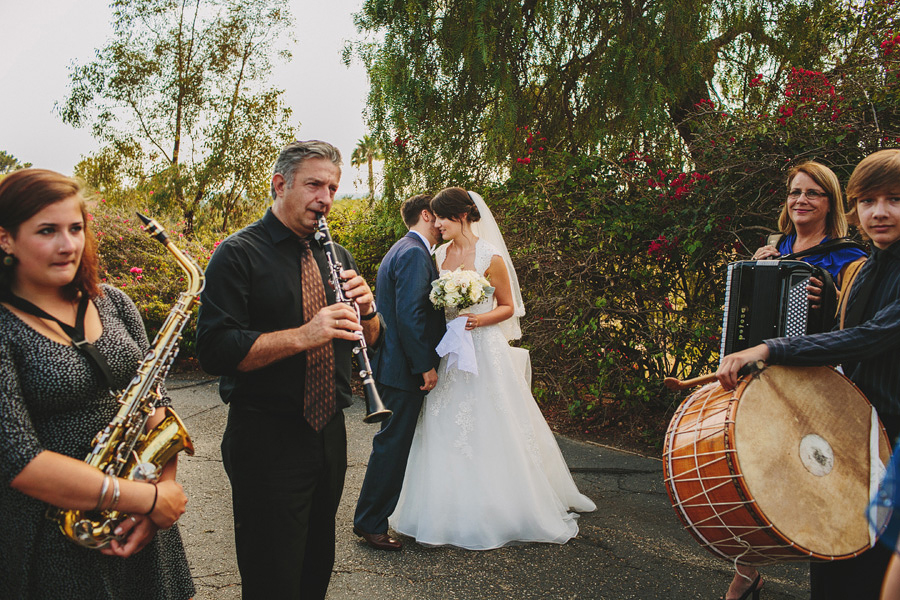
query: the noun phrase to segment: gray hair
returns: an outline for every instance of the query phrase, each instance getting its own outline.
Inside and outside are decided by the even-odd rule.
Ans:
[[[289,144],[281,151],[273,167],[273,174],[281,174],[284,178],[288,189],[293,186],[295,171],[308,158],[322,158],[330,161],[339,168],[342,166],[342,158],[339,150],[330,143],[318,140],[308,140],[306,141],[296,141]],[[273,184],[270,189],[273,200],[278,198]]]

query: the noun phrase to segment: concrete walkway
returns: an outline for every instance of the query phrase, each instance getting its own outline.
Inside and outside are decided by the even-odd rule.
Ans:
[[[337,558],[328,600],[435,599],[666,599],[719,598],[731,580],[731,566],[707,553],[683,530],[664,490],[661,460],[558,437],[559,443],[581,491],[596,501],[598,511],[581,516],[579,536],[565,545],[527,544],[480,552],[446,548],[423,548],[407,538],[402,553],[372,551],[351,532],[353,512],[377,425],[362,424],[363,404],[359,402],[346,411],[349,439],[347,480],[338,518]],[[229,484],[222,465],[219,446],[228,410],[219,400],[216,382],[203,376],[170,376],[167,387],[196,444],[196,456],[180,458],[180,478],[191,501],[180,524],[197,589],[196,600],[240,599],[240,578],[234,552]],[[805,563],[764,568],[765,597],[769,599],[808,598],[807,569]]]

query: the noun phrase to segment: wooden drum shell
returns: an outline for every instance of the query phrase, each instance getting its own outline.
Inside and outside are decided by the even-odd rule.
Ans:
[[[715,555],[734,563],[757,565],[810,559],[833,560],[854,557],[870,547],[870,535],[864,515],[871,484],[868,461],[870,444],[877,444],[880,462],[886,464],[891,452],[887,438],[876,418],[874,443],[872,436],[872,406],[850,381],[829,367],[804,368],[772,366],[742,379],[734,390],[726,391],[716,382],[697,390],[683,402],[669,424],[664,447],[664,473],[667,492],[680,520],[697,541]],[[832,462],[822,460],[826,474],[818,463],[802,463],[800,449],[807,438],[823,440]]]

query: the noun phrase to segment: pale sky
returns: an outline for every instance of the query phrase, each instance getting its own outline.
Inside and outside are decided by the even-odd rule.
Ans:
[[[75,129],[63,123],[54,112],[54,103],[63,101],[68,92],[69,68],[73,61],[83,64],[90,62],[96,49],[103,47],[111,34],[109,0],[41,0],[35,3],[0,0],[0,21],[5,25],[0,41],[0,144],[0,148],[23,162],[69,174],[82,157],[98,150],[100,145],[91,137],[88,128]],[[297,45],[292,48],[292,63],[277,65],[271,84],[284,90],[283,100],[293,111],[293,121],[303,123],[297,135],[301,139],[323,139],[336,145],[342,152],[345,164],[339,194],[366,191],[365,175],[349,164],[350,155],[358,140],[367,133],[363,118],[368,83],[364,68],[356,61],[349,69],[342,64],[341,53],[345,41],[358,38],[351,15],[359,10],[363,0],[291,0]]]

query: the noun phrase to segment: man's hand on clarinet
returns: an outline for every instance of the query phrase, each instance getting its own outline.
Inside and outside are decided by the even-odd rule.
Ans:
[[[723,358],[716,373],[716,377],[723,388],[727,390],[733,389],[739,380],[738,371],[748,363],[753,363],[760,360],[765,361],[769,359],[769,349],[764,343],[759,345],[734,353],[728,355]]]
[[[374,311],[374,296],[368,284],[362,276],[358,274],[353,270],[343,270],[340,274],[342,281],[342,288],[347,299],[355,301],[359,305],[361,315],[367,315]]]
[[[336,303],[323,307],[309,322],[304,325],[311,347],[318,347],[334,339],[343,339],[353,341],[357,341],[363,328],[358,321],[356,311],[345,303]]]

